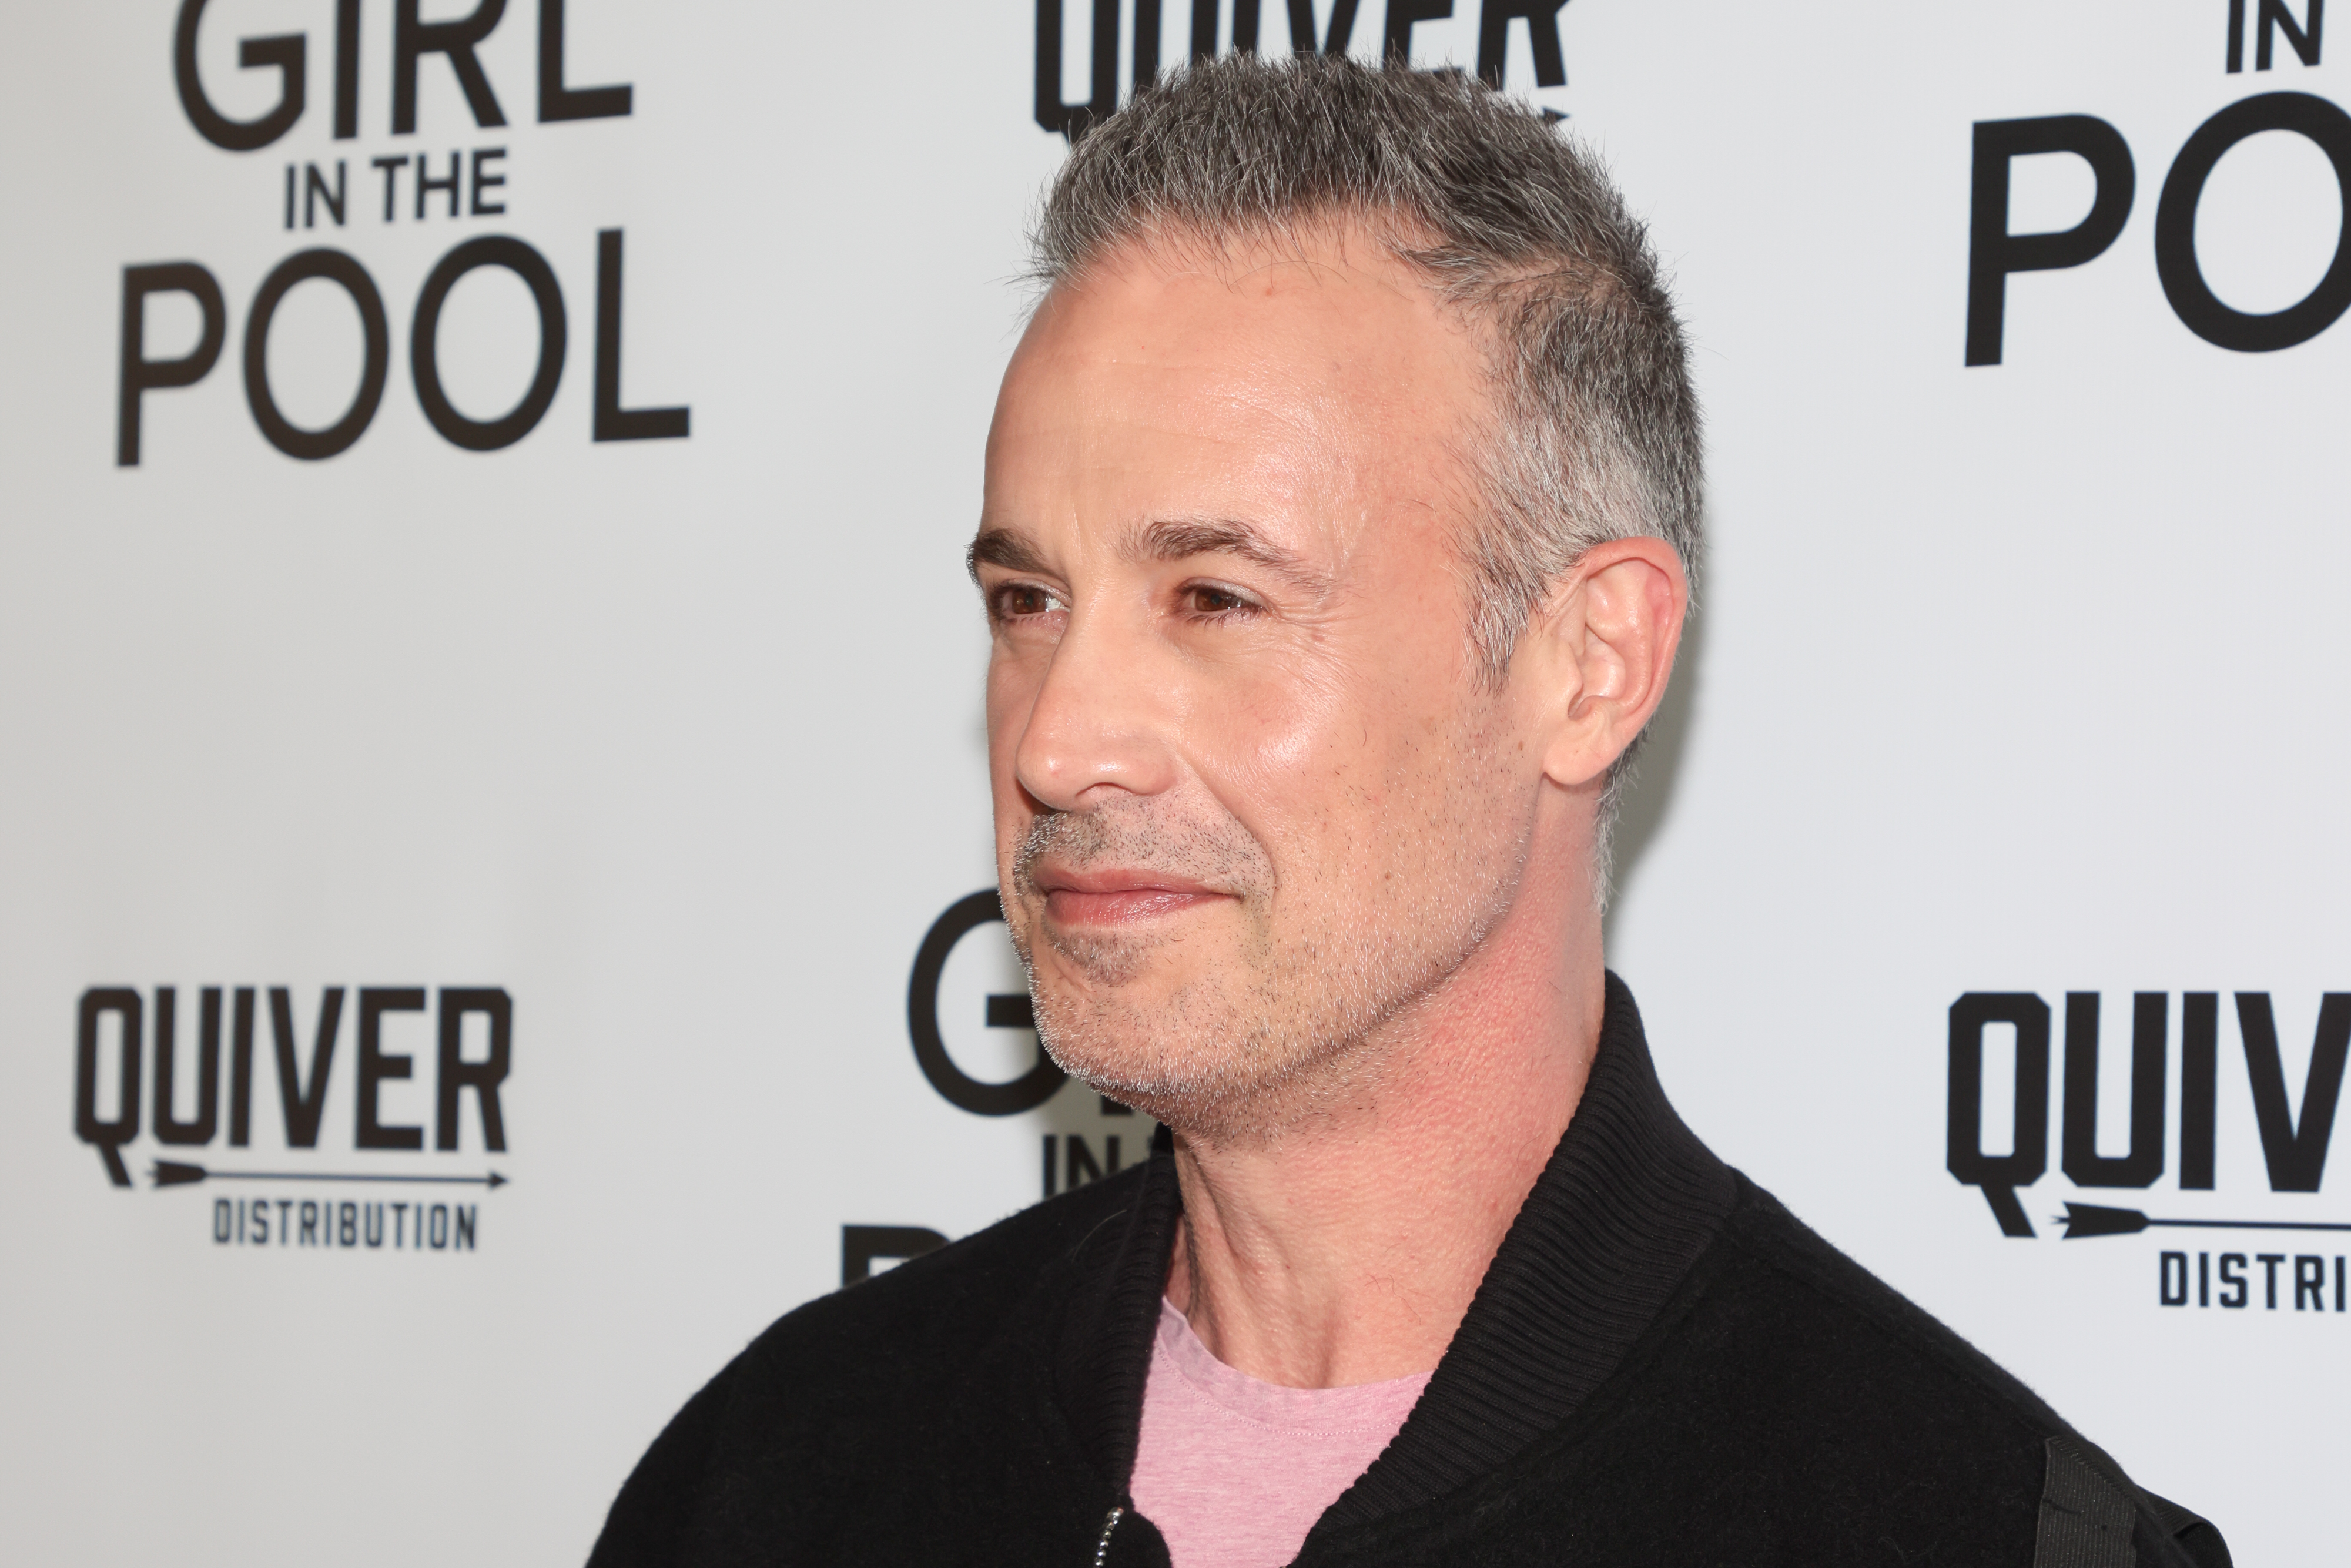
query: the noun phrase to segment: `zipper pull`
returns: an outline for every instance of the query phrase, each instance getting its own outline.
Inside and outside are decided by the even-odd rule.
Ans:
[[[1122,1504],[1113,1507],[1106,1518],[1095,1548],[1092,1561],[1093,1568],[1104,1568],[1111,1539],[1125,1511]]]

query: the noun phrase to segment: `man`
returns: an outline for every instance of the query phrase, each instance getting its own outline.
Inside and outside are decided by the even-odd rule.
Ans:
[[[1640,232],[1604,178],[1533,115],[1463,78],[1236,57],[1167,80],[1082,139],[1055,184],[1037,240],[1045,294],[1004,378],[971,561],[993,632],[987,709],[1003,904],[1054,1060],[1165,1125],[1149,1162],[787,1316],[685,1407],[615,1502],[596,1563],[996,1563],[1091,1564],[1840,1563],[2115,1565],[2226,1563],[2211,1527],[2144,1491],[2011,1377],[1816,1238],[1698,1143],[1662,1098],[1630,993],[1602,965],[1614,792],[1668,682],[1698,549],[1699,435],[1679,327]]]

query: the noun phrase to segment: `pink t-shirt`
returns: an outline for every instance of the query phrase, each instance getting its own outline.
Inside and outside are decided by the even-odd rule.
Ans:
[[[1132,1491],[1138,1510],[1167,1541],[1175,1568],[1277,1568],[1292,1561],[1316,1520],[1369,1466],[1399,1430],[1428,1379],[1426,1373],[1371,1384],[1324,1389],[1292,1388],[1260,1381],[1221,1363],[1199,1340],[1182,1313],[1164,1301],[1146,1388]]]

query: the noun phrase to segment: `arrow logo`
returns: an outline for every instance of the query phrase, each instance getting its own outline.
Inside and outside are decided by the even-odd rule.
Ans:
[[[481,1186],[494,1189],[510,1182],[494,1171],[485,1176],[452,1176],[376,1174],[260,1172],[209,1170],[199,1165],[159,1160],[152,1167],[152,1179],[155,1188],[200,1183],[208,1179],[293,1182],[326,1182]]]
[[[2069,1239],[2137,1233],[2150,1228],[2330,1231],[2351,1231],[2351,1223],[2176,1218],[2153,1218],[2139,1210],[2068,1202],[2065,1215],[2054,1222],[2064,1225],[2064,1238]]]

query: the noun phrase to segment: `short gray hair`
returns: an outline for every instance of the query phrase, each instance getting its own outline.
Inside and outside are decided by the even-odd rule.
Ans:
[[[1356,221],[1489,332],[1499,423],[1490,451],[1475,455],[1487,517],[1461,545],[1470,576],[1471,634],[1489,679],[1499,685],[1529,615],[1593,544],[1644,535],[1671,543],[1694,587],[1701,545],[1701,437],[1684,334],[1646,235],[1599,165],[1533,110],[1461,73],[1373,68],[1339,55],[1274,61],[1237,54],[1181,68],[1137,91],[1129,106],[1082,133],[1052,185],[1032,235],[1036,278],[1048,287],[1068,282],[1123,246],[1154,238],[1280,239],[1319,221]],[[1595,896],[1605,899],[1615,805],[1633,758],[1631,747],[1612,770],[1599,810]]]

